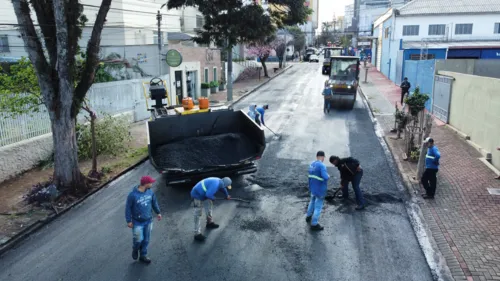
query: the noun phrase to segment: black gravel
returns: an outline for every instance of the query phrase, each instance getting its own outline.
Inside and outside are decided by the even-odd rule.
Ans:
[[[257,146],[249,138],[242,134],[229,133],[211,136],[188,138],[177,142],[171,143],[158,147],[154,156],[155,163],[162,168],[176,168],[188,170],[191,169],[197,169],[209,166],[233,164],[237,163],[243,159],[249,158],[253,156],[257,153]]]

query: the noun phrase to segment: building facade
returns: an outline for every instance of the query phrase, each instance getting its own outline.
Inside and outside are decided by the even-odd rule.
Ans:
[[[459,59],[463,58],[484,59],[500,59],[500,2],[494,3],[487,0],[476,0],[474,5],[465,5],[461,2],[450,2],[443,0],[415,0],[397,9],[391,9],[375,21],[374,30],[375,39],[374,43],[377,47],[376,55],[372,56],[372,61],[381,72],[395,82],[399,82],[403,74],[401,70],[405,61],[410,60],[445,59]]]
[[[305,0],[304,5],[309,8],[313,11],[312,13],[308,18],[306,23],[300,26],[301,30],[305,33],[306,39],[306,45],[309,46],[314,44],[314,40],[316,36],[316,30],[318,29],[319,21],[319,15],[318,11],[319,7],[319,0]]]

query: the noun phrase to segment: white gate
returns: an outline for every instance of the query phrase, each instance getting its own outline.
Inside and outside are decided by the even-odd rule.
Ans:
[[[432,114],[445,123],[449,123],[449,113],[451,97],[452,85],[454,78],[449,77],[440,75],[435,75],[434,82],[434,88],[432,100]]]

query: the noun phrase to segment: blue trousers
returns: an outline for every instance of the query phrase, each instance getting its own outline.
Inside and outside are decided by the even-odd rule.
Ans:
[[[151,219],[150,221],[144,222],[133,222],[133,226],[132,230],[133,234],[133,249],[136,250],[140,250],[140,255],[142,256],[146,256],[147,254],[147,248],[150,240],[153,224]]]
[[[324,110],[330,110],[331,107],[330,100],[326,99],[324,99]]]
[[[365,205],[365,203],[362,192],[360,188],[360,182],[362,178],[363,174],[363,170],[357,172],[352,181],[352,185],[355,193],[356,199],[358,205],[363,206]],[[349,196],[349,190],[348,192],[349,181],[343,181],[342,184],[342,195],[346,200]]]
[[[311,198],[306,215],[310,218],[312,215],[312,220],[311,225],[317,225],[322,209],[324,201],[324,197],[322,198],[315,196],[311,194]]]

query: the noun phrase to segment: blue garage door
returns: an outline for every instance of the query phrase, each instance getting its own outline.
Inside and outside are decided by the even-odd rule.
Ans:
[[[481,50],[479,49],[449,49],[448,52],[447,58],[474,58],[479,59],[481,56]]]

